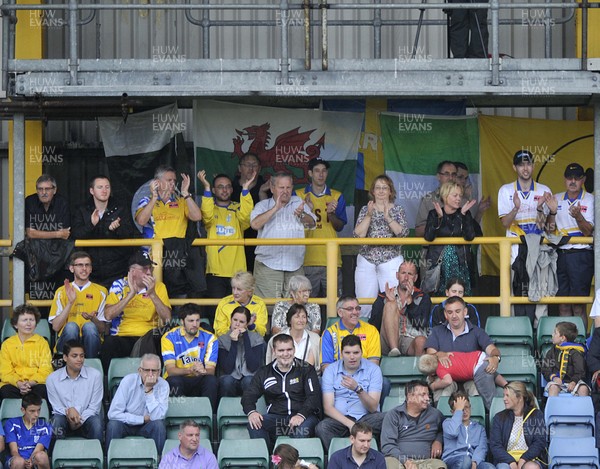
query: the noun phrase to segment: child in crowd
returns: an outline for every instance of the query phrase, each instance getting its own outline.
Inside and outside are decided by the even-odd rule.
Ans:
[[[301,469],[305,468],[310,469],[319,469],[318,466],[299,459],[299,454],[297,449],[288,444],[280,444],[275,448],[274,453],[271,457],[271,461],[274,467],[278,469]]]
[[[31,392],[23,396],[21,409],[23,416],[8,419],[4,426],[5,437],[11,454],[7,457],[6,466],[12,469],[23,469],[27,468],[50,469],[50,464],[47,451],[51,442],[52,432],[52,426],[43,420],[39,420],[42,402],[42,398]]]
[[[420,357],[418,365],[419,371],[427,376],[427,381],[432,391],[442,390],[452,385],[453,381],[460,382],[465,382],[474,379],[474,375],[481,366],[486,366],[487,362],[487,354],[482,351],[474,351],[472,352],[451,352],[450,357],[451,365],[447,368],[440,363],[436,355],[430,354],[426,354]],[[495,379],[496,386],[504,387],[508,382],[501,375],[497,373]]]
[[[462,391],[452,393],[449,399],[449,403],[452,413],[452,418],[446,419],[443,423],[444,450],[442,458],[449,469],[472,469],[474,464],[478,469],[494,469],[494,465],[485,462],[488,446],[485,428],[478,423],[470,420],[471,414],[471,405],[468,396]]]
[[[583,345],[574,342],[578,334],[577,326],[570,322],[564,321],[556,324],[552,337],[553,346],[546,354],[542,362],[541,370],[544,377],[548,382],[545,388],[549,396],[556,396],[560,393],[569,393],[580,396],[588,396],[591,390],[584,380],[586,375],[585,350]]]

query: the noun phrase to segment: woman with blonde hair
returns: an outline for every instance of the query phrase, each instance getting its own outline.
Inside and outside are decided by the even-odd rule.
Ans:
[[[468,241],[472,240],[482,231],[472,216],[469,210],[477,201],[471,200],[462,205],[463,187],[456,182],[447,182],[440,187],[440,197],[442,204],[436,201],[434,203],[434,208],[429,212],[426,224],[424,238],[428,241],[432,241],[438,237],[461,237]],[[430,245],[427,250],[426,260],[428,268],[422,281],[422,286],[437,264],[441,264],[440,274],[437,289],[428,291],[436,296],[444,296],[445,286],[451,277],[461,278],[465,283],[465,296],[471,296],[471,287],[470,270],[472,259],[470,245]]]
[[[530,392],[522,382],[514,381],[507,384],[504,388],[504,398],[505,409],[494,416],[490,436],[490,449],[497,469],[539,469],[547,465],[547,432],[543,414],[537,407],[534,395]]]
[[[251,273],[244,271],[237,271],[231,279],[232,290],[232,294],[223,298],[218,304],[215,315],[214,329],[217,336],[225,334],[230,330],[231,320],[231,314],[236,307],[243,306],[247,308],[251,313],[251,317],[250,321],[247,325],[247,329],[258,333],[264,337],[267,331],[268,314],[266,306],[263,300],[254,294],[256,281]]]
[[[405,237],[409,235],[409,230],[404,210],[402,206],[395,204],[396,194],[393,181],[387,175],[383,174],[374,179],[369,192],[371,200],[363,207],[359,213],[353,235],[359,238],[382,238]],[[396,273],[403,260],[400,245],[362,245],[359,251],[355,273],[355,293],[358,298],[370,297],[375,298],[379,292],[385,291],[386,283],[391,287],[398,285]],[[371,306],[363,306],[363,316],[370,317]]]

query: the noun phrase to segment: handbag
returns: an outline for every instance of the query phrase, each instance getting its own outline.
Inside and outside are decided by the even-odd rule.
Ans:
[[[514,450],[509,450],[507,451],[514,459],[517,462],[521,459],[522,455],[527,451],[525,450],[520,450],[512,449]],[[535,408],[532,408],[524,419],[522,425],[516,438],[516,442],[520,439],[523,429],[525,422],[528,418],[535,410]]]
[[[446,248],[444,247],[434,267],[433,267],[425,272],[420,288],[423,292],[430,293],[437,291],[439,287],[441,275],[441,262]]]

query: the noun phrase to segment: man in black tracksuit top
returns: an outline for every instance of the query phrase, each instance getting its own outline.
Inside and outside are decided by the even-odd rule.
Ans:
[[[264,438],[271,453],[277,437],[282,436],[289,436],[295,438],[313,437],[315,427],[319,421],[322,410],[322,396],[317,374],[313,366],[294,357],[294,342],[292,337],[286,334],[281,334],[274,337],[273,344],[275,360],[259,369],[254,376],[250,386],[245,390],[241,401],[243,409],[248,417],[248,427],[251,438]],[[263,394],[267,405],[267,413],[263,415],[256,410],[256,403]]]

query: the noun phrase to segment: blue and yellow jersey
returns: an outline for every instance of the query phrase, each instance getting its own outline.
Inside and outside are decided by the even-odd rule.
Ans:
[[[344,337],[353,334],[360,338],[362,347],[363,357],[370,360],[375,359],[381,360],[381,349],[380,334],[376,327],[359,319],[358,325],[352,331],[345,328],[345,327],[340,319],[324,331],[321,340],[321,364],[329,364],[341,359],[341,343]]]
[[[304,235],[308,238],[337,238],[337,232],[332,225],[328,218],[327,207],[327,203],[337,200],[336,216],[346,224],[347,220],[345,199],[342,193],[327,186],[323,194],[317,195],[312,191],[312,186],[308,185],[307,187],[296,192],[297,196],[304,200],[307,194],[308,194],[313,205],[313,212],[316,216],[316,228],[312,230],[306,230]],[[305,255],[304,266],[326,266],[326,245],[307,245]],[[338,254],[338,267],[342,267],[341,250]]]
[[[165,202],[159,199],[154,206],[152,212],[148,225],[143,227],[143,238],[149,238],[161,239],[174,237],[179,238],[185,238],[188,221],[188,208],[185,198],[173,196]],[[150,201],[150,197],[143,197],[138,203],[136,210],[136,217],[140,212]]]
[[[212,239],[243,239],[245,230],[250,226],[250,214],[255,204],[249,191],[242,191],[240,198],[240,203],[231,201],[226,208],[216,205],[211,192],[205,191],[201,203],[202,220],[207,230],[207,238]],[[220,246],[206,246],[207,260],[207,266],[206,273],[221,277],[231,277],[238,271],[247,269],[244,246]]]
[[[205,367],[209,366],[216,367],[218,356],[218,343],[215,335],[201,328],[200,328],[191,342],[186,339],[184,326],[180,326],[169,331],[162,336],[161,341],[162,356],[165,365],[174,365],[178,368],[191,368],[194,363],[198,362],[202,363]],[[168,373],[165,371],[164,379],[168,378]]]
[[[154,305],[147,292],[144,288],[125,306],[124,311],[112,320],[110,335],[140,337],[152,329],[160,326],[160,321]],[[112,285],[108,297],[106,301],[106,305],[112,305],[116,304],[129,294],[130,288],[126,283],[126,278],[115,281]],[[156,282],[155,291],[160,300],[168,307],[171,308],[170,302],[165,284],[161,282]]]

